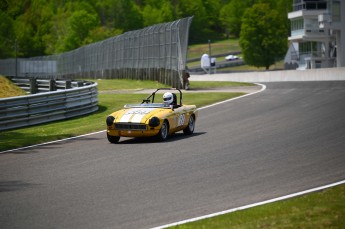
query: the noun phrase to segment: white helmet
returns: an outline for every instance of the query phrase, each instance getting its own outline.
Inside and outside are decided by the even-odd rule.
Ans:
[[[171,105],[173,102],[173,94],[170,92],[166,92],[165,94],[164,92],[163,98],[164,104],[167,105]]]

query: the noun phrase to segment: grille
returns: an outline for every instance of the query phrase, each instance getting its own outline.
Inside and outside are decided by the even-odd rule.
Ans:
[[[115,124],[115,129],[122,130],[146,130],[146,125],[144,124],[126,124],[128,123],[124,124],[123,123],[119,124]]]

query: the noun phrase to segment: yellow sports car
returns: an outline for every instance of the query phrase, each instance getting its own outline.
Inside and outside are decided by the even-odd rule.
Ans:
[[[197,119],[197,109],[195,105],[182,105],[182,94],[181,90],[172,88],[160,88],[155,91],[140,104],[128,104],[124,106],[124,108],[109,115],[106,120],[107,128],[107,137],[110,143],[118,143],[121,136],[122,137],[145,137],[156,136],[158,140],[165,141],[170,134],[183,130],[186,135],[190,135],[194,132],[196,117]],[[155,99],[157,91],[165,92],[161,103],[155,103]],[[179,91],[179,102],[177,102],[177,96],[174,92]]]

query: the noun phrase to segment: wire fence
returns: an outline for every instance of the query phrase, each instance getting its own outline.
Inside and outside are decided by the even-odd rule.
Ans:
[[[51,78],[55,79],[94,78],[118,78],[148,80],[154,80],[179,88],[182,86],[186,65],[189,32],[192,16],[175,21],[152,26],[139,30],[127,32],[121,35],[107,39],[102,41],[78,48],[78,49],[57,55],[46,56],[27,58],[17,58],[0,60],[0,74],[8,76],[23,77]]]

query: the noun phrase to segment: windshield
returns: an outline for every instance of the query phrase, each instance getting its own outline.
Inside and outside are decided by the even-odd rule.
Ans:
[[[123,107],[126,108],[169,108],[169,106],[164,106],[164,104],[162,103],[144,103],[142,104],[127,104]]]

